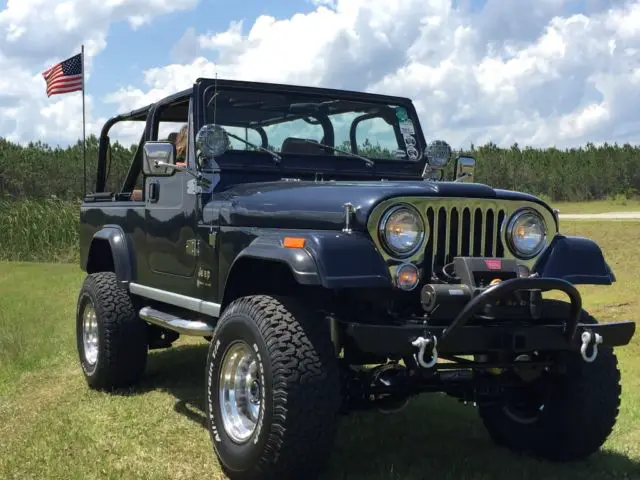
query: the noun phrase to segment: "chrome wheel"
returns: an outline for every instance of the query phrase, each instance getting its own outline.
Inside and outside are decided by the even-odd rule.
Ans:
[[[263,386],[260,382],[257,360],[251,348],[244,342],[235,342],[228,349],[222,361],[220,373],[220,382],[219,397],[222,421],[227,434],[234,442],[241,443],[246,442],[254,432],[258,422],[263,396]]]
[[[95,309],[89,301],[85,307],[83,314],[82,330],[84,354],[87,362],[88,363],[93,366],[97,362],[98,352],[98,323]]]

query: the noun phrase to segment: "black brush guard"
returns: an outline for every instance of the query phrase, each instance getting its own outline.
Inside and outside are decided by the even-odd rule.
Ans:
[[[353,323],[346,323],[346,335],[352,339],[360,350],[371,354],[407,356],[418,353],[420,364],[424,367],[434,366],[438,354],[465,355],[499,352],[507,353],[581,351],[585,361],[592,362],[596,358],[598,345],[610,347],[628,345],[635,332],[635,322],[631,321],[597,324],[584,324],[579,322],[582,309],[581,295],[574,286],[565,280],[554,278],[529,278],[509,279],[490,287],[470,300],[452,322],[445,326],[431,326],[414,322],[397,325],[376,325]],[[465,325],[485,306],[514,292],[524,290],[536,290],[541,292],[559,290],[567,294],[571,301],[570,313],[563,325],[542,323],[530,325],[488,323],[484,325]],[[427,362],[420,360],[426,355],[431,359]]]

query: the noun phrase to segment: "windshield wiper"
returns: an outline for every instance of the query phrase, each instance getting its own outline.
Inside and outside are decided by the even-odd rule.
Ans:
[[[276,163],[280,163],[282,160],[281,156],[275,152],[262,146],[256,145],[238,136],[228,132],[226,132],[228,136],[238,140],[247,145],[260,150],[264,151],[268,153],[272,156]]]
[[[346,155],[361,159],[366,163],[368,167],[373,167],[375,162],[370,159],[363,156],[332,147],[327,145],[310,140],[306,139],[299,139],[307,143],[320,146],[336,152],[342,153]]]

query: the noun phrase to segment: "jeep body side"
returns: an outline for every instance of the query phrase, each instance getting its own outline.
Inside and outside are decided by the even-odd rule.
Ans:
[[[451,151],[445,142],[427,142],[411,99],[318,88],[198,78],[193,87],[141,109],[112,118],[102,129],[95,190],[81,205],[80,230],[81,267],[88,275],[78,300],[77,325],[79,358],[90,387],[108,389],[135,384],[144,373],[148,348],[167,348],[181,335],[197,335],[210,340],[205,390],[210,436],[223,469],[230,478],[309,478],[321,471],[331,448],[338,415],[362,408],[399,409],[416,393],[439,391],[476,404],[493,439],[516,450],[526,449],[553,460],[583,458],[603,445],[616,420],[620,386],[613,347],[627,345],[636,330],[633,322],[600,324],[583,309],[578,284],[610,285],[616,279],[598,246],[590,240],[562,235],[557,212],[536,196],[474,183],[472,157],[456,158],[453,179],[444,177]],[[129,171],[118,191],[106,192],[110,127],[125,119],[144,122],[145,127]],[[186,166],[176,166],[175,144],[159,135],[163,122],[187,124]],[[564,291],[569,302],[546,299],[544,292]],[[571,407],[581,409],[582,418],[566,414]],[[581,392],[594,382],[600,386],[583,397]],[[382,149],[367,140],[369,135],[385,143]]]

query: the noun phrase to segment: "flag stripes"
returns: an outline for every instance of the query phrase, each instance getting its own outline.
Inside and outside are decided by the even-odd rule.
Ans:
[[[44,72],[42,74],[46,82],[46,92],[48,97],[54,95],[68,93],[81,90],[83,89],[84,78],[82,54],[78,54],[53,66]]]

